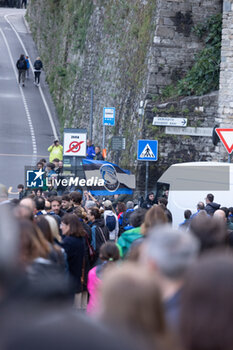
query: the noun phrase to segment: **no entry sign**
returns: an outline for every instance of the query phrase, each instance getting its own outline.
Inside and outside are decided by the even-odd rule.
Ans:
[[[86,131],[81,129],[65,129],[64,132],[64,140],[63,155],[66,156],[73,156],[86,157]]]

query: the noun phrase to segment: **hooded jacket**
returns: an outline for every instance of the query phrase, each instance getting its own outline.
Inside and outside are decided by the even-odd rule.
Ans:
[[[147,196],[145,202],[142,203],[142,208],[146,209],[150,209],[155,203],[156,205],[156,201],[155,198],[152,202],[149,198],[149,196],[154,192],[150,192]]]
[[[93,144],[91,146],[87,146],[86,157],[88,159],[94,159],[95,155],[95,148]]]
[[[218,210],[220,208],[220,204],[218,204],[214,202],[211,202],[207,204],[205,208],[205,210],[207,213],[207,214],[212,216],[216,210]]]
[[[122,258],[124,258],[129,250],[130,247],[133,242],[138,239],[144,236],[141,233],[141,229],[140,227],[136,227],[122,233],[122,234],[118,240],[117,242],[117,246],[119,250],[121,259]]]
[[[116,223],[115,229],[111,231],[109,231],[109,238],[110,240],[114,240],[114,241],[118,238],[119,228],[118,218],[117,218],[116,214],[114,214],[112,210],[105,210],[104,213],[104,221],[106,226],[106,221],[108,216],[112,216],[115,217]]]
[[[105,226],[104,219],[96,219],[91,225],[91,232],[92,230],[91,237],[91,244],[95,251],[96,255],[96,259],[97,259],[99,255],[99,251],[102,244],[109,240],[109,231],[107,227]]]

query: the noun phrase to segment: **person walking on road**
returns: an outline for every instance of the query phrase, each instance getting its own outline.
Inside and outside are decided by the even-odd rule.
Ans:
[[[22,9],[24,7],[26,10],[27,6],[27,0],[22,0],[21,5]]]
[[[43,67],[42,61],[41,61],[40,57],[37,57],[36,61],[34,63],[34,69],[35,81],[35,85],[39,86],[40,84],[40,77],[41,71]]]
[[[28,79],[29,79],[29,75],[30,65],[29,58],[27,55],[25,58],[27,64],[26,77]]]
[[[18,83],[20,84],[22,79],[22,84],[23,88],[25,84],[25,79],[27,67],[27,65],[24,54],[21,54],[19,59],[18,60],[16,64],[16,66],[18,70]]]

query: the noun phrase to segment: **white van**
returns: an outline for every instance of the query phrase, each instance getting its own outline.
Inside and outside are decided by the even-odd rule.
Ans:
[[[214,201],[222,206],[233,207],[233,164],[228,163],[208,162],[192,162],[188,163],[181,163],[170,166],[160,178],[158,181],[158,188],[165,185],[169,189],[168,202],[168,209],[172,212],[173,218],[173,226],[178,227],[184,220],[184,211],[189,208],[194,214],[197,210],[197,203],[200,201],[205,202],[206,195],[211,192],[214,196]]]

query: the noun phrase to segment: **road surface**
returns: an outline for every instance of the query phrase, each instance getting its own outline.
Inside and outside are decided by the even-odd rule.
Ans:
[[[30,78],[26,80],[25,87],[18,86],[16,63],[21,53],[28,55],[32,64],[38,55],[33,39],[24,20],[25,10],[21,9],[12,9],[0,8],[0,182],[10,188],[12,193],[17,192],[17,185],[25,182],[25,166],[30,166],[35,165],[38,160],[43,157],[48,158],[47,148],[58,136],[59,127],[54,107],[50,97],[47,84],[45,82],[45,75],[42,71],[41,78],[41,88],[34,86],[33,73],[30,69]],[[15,197],[15,195],[10,195],[10,197]]]

